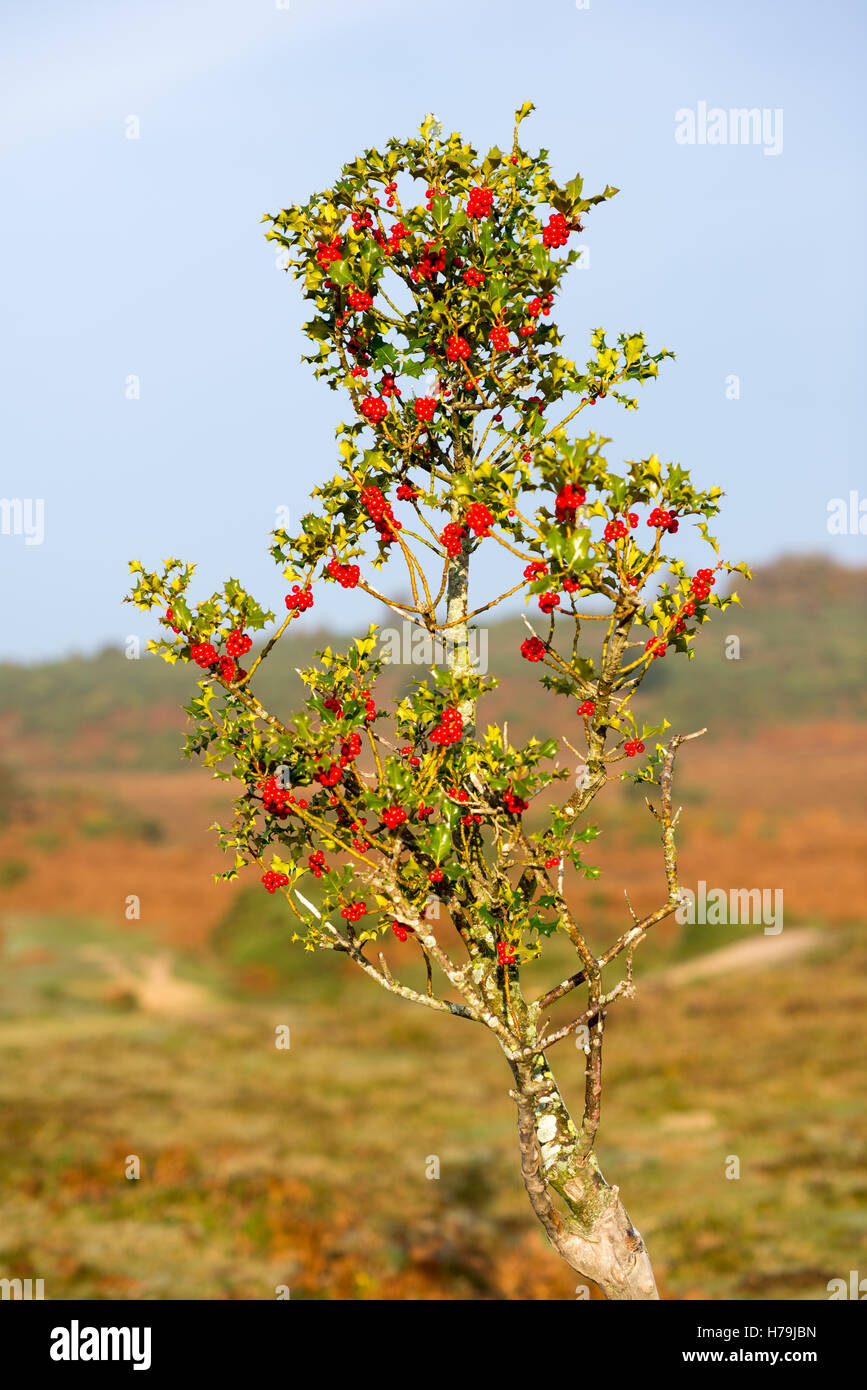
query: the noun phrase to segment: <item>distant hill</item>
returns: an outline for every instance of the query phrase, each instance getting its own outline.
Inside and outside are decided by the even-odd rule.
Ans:
[[[708,726],[720,730],[738,726],[749,732],[766,725],[832,719],[867,720],[867,699],[863,679],[867,646],[863,618],[867,596],[867,569],[843,568],[823,558],[795,557],[758,569],[752,584],[738,583],[744,606],[733,605],[704,628],[692,662],[671,656],[655,663],[642,688],[641,705],[646,717],[664,715],[677,728]],[[113,767],[177,769],[185,721],[181,708],[195,688],[196,674],[188,667],[170,666],[157,658],[127,659],[121,650],[106,650],[96,655],[37,665],[0,664],[0,762],[12,765],[25,761],[58,768]],[[492,625],[488,634],[489,670],[501,678],[501,688],[489,701],[489,718],[508,718],[516,739],[537,732],[551,733],[574,725],[573,702],[538,691],[537,670],[521,659],[518,648],[527,631],[518,617]],[[261,667],[256,692],[269,708],[291,712],[301,691],[294,667],[311,663],[316,648],[349,640],[320,629],[284,641]],[[418,667],[396,666],[389,672],[388,685],[393,694],[420,672]],[[739,657],[727,656],[736,646],[728,639],[737,638]]]

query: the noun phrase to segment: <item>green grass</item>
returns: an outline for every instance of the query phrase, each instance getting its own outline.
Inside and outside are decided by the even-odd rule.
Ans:
[[[178,958],[178,975],[208,986],[213,1011],[207,1016],[165,1020],[103,996],[97,971],[78,954],[87,943],[109,943],[132,966],[153,948],[144,934],[112,935],[97,923],[21,918],[8,925],[0,1010],[0,1164],[0,1262],[5,1272],[45,1278],[49,1298],[271,1298],[278,1283],[290,1284],[293,1298],[574,1297],[574,1276],[550,1255],[527,1206],[518,1171],[508,1069],[484,1031],[389,998],[343,962],[295,950],[274,994],[251,998],[237,976],[248,962],[228,928],[210,960]],[[824,1299],[828,1280],[856,1266],[867,1232],[867,1190],[863,1173],[865,1059],[861,1021],[867,1004],[867,933],[833,931],[821,956],[672,993],[643,974],[638,998],[611,1011],[600,1158],[648,1242],[666,1297]],[[581,1056],[564,1043],[552,1056],[568,1101],[577,1106],[581,1089]],[[289,1024],[292,1046],[283,1053],[273,1046],[276,1025]],[[135,1183],[123,1175],[129,1154],[142,1159],[142,1178]],[[428,1182],[424,1168],[433,1154],[440,1159],[441,1179]],[[731,1155],[740,1159],[740,1179],[724,1176]]]

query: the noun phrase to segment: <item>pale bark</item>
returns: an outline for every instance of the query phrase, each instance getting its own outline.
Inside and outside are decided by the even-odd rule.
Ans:
[[[566,1108],[543,1054],[532,1066],[511,1062],[516,1085],[512,1094],[517,1104],[522,1173],[530,1201],[553,1247],[576,1272],[597,1284],[610,1301],[653,1301],[659,1298],[648,1252],[620,1200],[618,1188],[606,1184],[592,1150],[582,1155],[581,1137]]]

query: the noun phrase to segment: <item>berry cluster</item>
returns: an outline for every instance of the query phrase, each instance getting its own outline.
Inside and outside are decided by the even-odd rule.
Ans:
[[[401,241],[408,234],[404,225],[399,219],[392,226],[388,237],[378,228],[373,230],[373,238],[382,249],[384,254],[389,257],[399,250]],[[393,198],[388,200],[388,206],[393,206]]]
[[[257,789],[261,794],[264,810],[268,813],[275,816],[285,816],[288,812],[289,804],[293,799],[285,789],[281,787],[274,776],[270,776],[257,784]]]
[[[350,287],[348,297],[348,303],[353,310],[366,311],[372,308],[373,301],[371,295],[365,291],[359,290],[354,285]]]
[[[616,541],[624,537],[628,534],[628,528],[622,520],[618,519],[615,521],[609,521],[606,526],[604,532],[604,541],[609,542]]]
[[[521,645],[521,655],[530,662],[537,662],[542,660],[545,654],[545,645],[538,637],[534,636],[523,641]]]
[[[652,638],[646,644],[645,651],[654,659],[665,656],[667,644],[664,638]],[[683,625],[681,621],[681,631]]]
[[[443,712],[439,722],[432,731],[430,735],[431,742],[444,746],[456,743],[460,740],[463,730],[463,720],[459,711],[452,707],[447,707]]]
[[[462,552],[464,539],[467,533],[464,527],[454,522],[446,525],[441,534],[440,539],[449,557],[454,558],[458,557]]]
[[[549,291],[546,295],[534,297],[527,306],[527,311],[530,317],[534,319],[539,317],[540,313],[548,316],[551,312],[551,307],[553,303],[553,293]]]
[[[520,814],[528,808],[529,803],[524,799],[512,792],[511,788],[508,788],[504,794],[504,801],[509,811],[514,814]]]
[[[247,653],[252,648],[252,640],[250,636],[238,630],[233,630],[229,635],[226,641],[226,652],[231,658],[236,659]]]
[[[351,764],[359,755],[361,751],[361,738],[359,734],[353,731],[346,739],[341,741],[340,766],[345,767]]]
[[[339,784],[341,780],[342,776],[341,768],[335,763],[331,763],[327,770],[319,770],[314,774],[314,778],[318,783],[325,788],[330,788]]]
[[[467,203],[466,212],[467,217],[482,220],[487,219],[491,214],[493,199],[493,192],[485,187],[479,186],[473,188],[470,192]]]
[[[485,283],[485,273],[478,269],[471,267],[464,270],[462,278],[469,287],[479,287]]]
[[[496,351],[510,351],[509,329],[506,325],[498,324],[493,327],[489,334],[489,340]]]
[[[403,926],[398,921],[393,921],[391,925],[394,933],[401,942],[405,942],[407,939],[409,929]]]
[[[567,219],[563,214],[556,212],[551,215],[547,226],[543,229],[542,236],[543,244],[550,249],[562,247],[568,240],[570,233],[570,229]]]
[[[200,643],[191,645],[190,652],[193,659],[200,667],[206,668],[212,665],[217,659],[217,653],[215,647],[210,643]]]
[[[551,590],[540,594],[538,600],[538,605],[541,611],[547,615],[551,615],[556,607],[560,606],[560,600],[559,596],[555,591]]]
[[[557,521],[562,524],[573,524],[577,510],[586,501],[586,492],[582,487],[575,488],[572,483],[567,483],[558,494],[555,501],[555,511]]]
[[[261,880],[268,892],[272,894],[276,892],[278,888],[284,887],[288,884],[289,880],[287,875],[281,872],[277,872],[273,870],[269,870],[263,875]]]
[[[708,598],[710,589],[715,583],[714,575],[710,569],[698,569],[696,576],[691,580],[690,591],[698,602],[703,602]]]
[[[425,243],[419,264],[410,271],[410,277],[415,283],[420,280],[429,281],[435,279],[438,273],[443,273],[445,269],[445,252],[443,248],[438,248],[435,242],[430,242]]]
[[[673,512],[657,507],[651,511],[647,522],[647,526],[660,528],[667,531],[672,534],[678,532],[678,523]]]
[[[360,580],[360,568],[357,564],[341,565],[335,557],[326,565],[326,572],[344,588],[355,588]]]
[[[353,209],[351,213],[351,217],[353,229],[358,231],[372,228],[372,216],[370,210],[361,210]]]
[[[374,424],[380,424],[386,415],[388,410],[386,402],[380,397],[369,394],[363,398],[361,405],[361,411],[364,416]]]
[[[374,720],[377,712],[375,703],[371,696],[369,688],[359,691],[359,698],[365,701],[365,719],[368,723]]]
[[[222,680],[227,683],[233,683],[246,674],[240,667],[236,667],[236,663],[231,656],[225,655],[219,658],[218,665],[219,674]]]
[[[413,501],[420,495],[417,490],[407,483],[402,483],[398,486],[396,494],[399,501]]]
[[[330,242],[322,241],[317,242],[316,260],[321,267],[326,268],[331,263],[342,259],[342,243],[339,236],[335,236]]]
[[[391,829],[395,829],[406,821],[407,817],[406,812],[402,807],[391,807],[385,809],[382,813],[382,819],[387,828]]]
[[[490,535],[490,528],[494,520],[492,513],[483,503],[473,503],[467,510],[465,514],[466,523],[475,533],[478,538]]]
[[[467,340],[459,334],[453,334],[448,338],[446,354],[449,362],[458,362],[469,358],[471,349]]]
[[[394,375],[390,373],[383,374],[380,384],[380,390],[382,397],[387,399],[393,396],[400,398],[402,394],[401,390],[397,387]]]
[[[365,915],[367,911],[366,903],[361,900],[356,900],[341,909],[341,915],[346,921],[355,922]]]
[[[323,872],[329,872],[329,867],[324,860],[324,853],[321,851],[316,851],[309,856],[308,863],[311,870],[316,878],[321,878]]]
[[[313,596],[309,584],[302,589],[299,585],[295,584],[285,598],[285,605],[288,610],[298,612],[305,611],[313,606]]]
[[[420,397],[415,400],[414,405],[416,417],[421,422],[428,422],[432,420],[436,409],[436,400],[432,397]]]
[[[514,948],[508,943],[499,939],[496,943],[497,956],[498,964],[505,965],[515,963],[515,959]]]
[[[584,700],[577,708],[578,715],[586,717],[592,717],[595,711],[595,702],[588,700]]]
[[[361,495],[362,504],[373,522],[381,538],[385,544],[389,544],[396,539],[396,533],[400,528],[400,523],[395,521],[390,504],[386,500],[378,487],[368,486],[363,491]]]
[[[533,581],[547,575],[549,571],[546,562],[540,560],[530,562],[523,571],[523,575],[526,580]]]
[[[627,740],[624,745],[624,749],[627,756],[632,757],[645,751],[645,746],[641,740],[637,739],[635,740]]]
[[[442,881],[444,877],[443,870],[437,868],[428,874],[428,881],[432,883],[438,883]]]

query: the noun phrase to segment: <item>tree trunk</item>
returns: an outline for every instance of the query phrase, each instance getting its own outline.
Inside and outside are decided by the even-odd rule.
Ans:
[[[555,1249],[574,1270],[599,1285],[609,1300],[651,1301],[659,1298],[649,1256],[619,1197],[619,1190],[606,1184],[591,1148],[588,1152],[564,1104],[544,1055],[540,1055],[534,1064],[511,1063],[516,1085],[513,1095],[518,1107],[518,1124],[523,1178],[533,1207]]]

